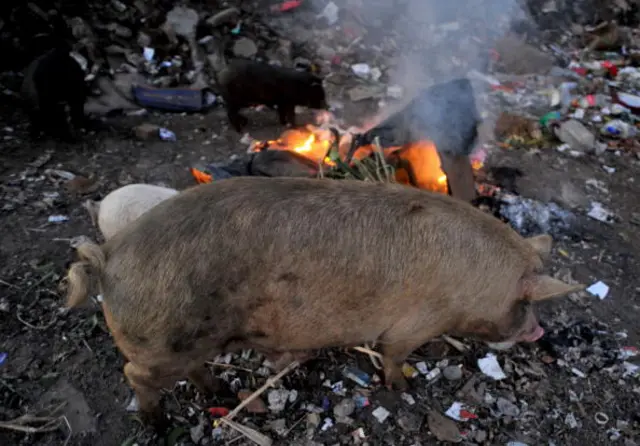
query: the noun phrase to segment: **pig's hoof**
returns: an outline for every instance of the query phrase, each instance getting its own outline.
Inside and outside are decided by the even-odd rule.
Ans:
[[[163,434],[168,430],[170,426],[168,420],[162,411],[146,412],[141,411],[138,415],[143,424],[146,428],[155,432],[159,434]]]
[[[392,383],[393,387],[398,390],[401,391],[405,391],[409,389],[409,384],[407,380],[403,377],[400,377],[395,379]]]

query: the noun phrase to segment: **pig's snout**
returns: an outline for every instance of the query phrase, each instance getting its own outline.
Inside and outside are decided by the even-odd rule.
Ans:
[[[544,334],[544,330],[539,324],[535,324],[538,325],[531,331],[521,334],[519,338],[515,342],[534,342],[540,339]]]
[[[535,342],[539,340],[545,334],[544,329],[540,325],[536,316],[530,308],[524,324],[520,332],[516,335],[512,341],[517,342]]]

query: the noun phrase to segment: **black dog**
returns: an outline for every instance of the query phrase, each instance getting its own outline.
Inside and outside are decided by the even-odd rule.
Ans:
[[[218,80],[221,94],[225,102],[228,116],[231,124],[239,133],[249,120],[238,113],[242,108],[260,105],[276,108],[282,125],[290,124],[295,127],[295,106],[298,105],[316,109],[327,109],[327,105],[322,80],[318,77],[310,73],[263,63],[237,59],[231,62],[219,73]]]
[[[33,132],[37,134],[41,131],[52,136],[57,136],[66,141],[72,141],[76,139],[78,129],[85,127],[85,120],[84,107],[89,91],[84,79],[85,73],[78,61],[71,56],[71,47],[65,43],[57,45],[36,58],[27,66],[21,92],[29,113]],[[70,110],[67,114],[67,105]]]

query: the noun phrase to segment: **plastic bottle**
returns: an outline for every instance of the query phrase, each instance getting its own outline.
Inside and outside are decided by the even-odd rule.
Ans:
[[[563,142],[569,145],[574,150],[583,151],[589,151],[595,148],[596,139],[592,132],[587,129],[583,124],[576,120],[571,119],[564,122],[554,129],[555,135]]]
[[[637,129],[633,126],[621,120],[616,119],[608,122],[601,129],[601,133],[604,135],[617,138],[633,138],[638,134]]]

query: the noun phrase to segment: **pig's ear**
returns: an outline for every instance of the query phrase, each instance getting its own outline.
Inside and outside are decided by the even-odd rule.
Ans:
[[[539,256],[543,259],[545,259],[549,257],[551,250],[553,241],[551,236],[547,234],[543,234],[541,235],[535,236],[524,239],[526,243],[530,245]]]
[[[523,282],[524,298],[531,301],[541,301],[565,295],[574,292],[585,290],[585,285],[579,284],[575,285],[571,285],[547,275],[535,275],[523,278]]]

